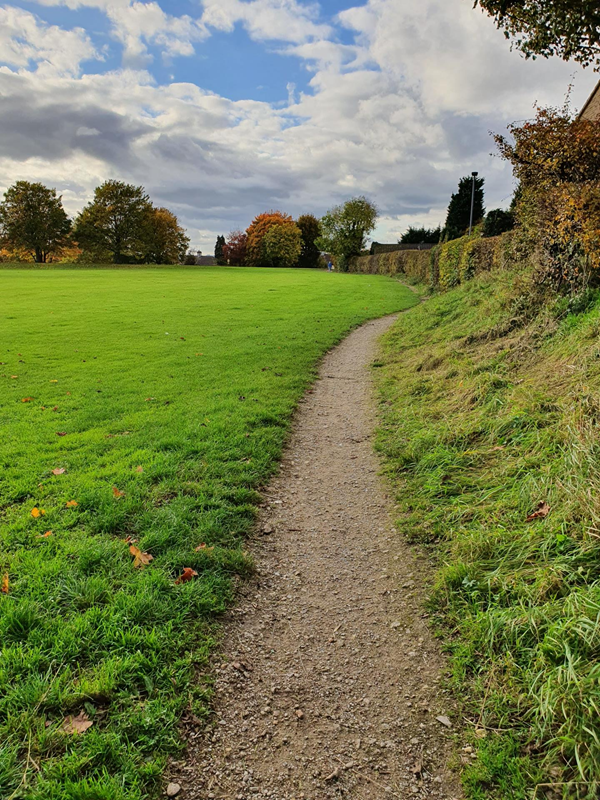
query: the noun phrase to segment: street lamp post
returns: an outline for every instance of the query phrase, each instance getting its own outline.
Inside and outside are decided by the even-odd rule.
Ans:
[[[472,188],[471,207],[470,214],[469,237],[472,233],[473,223],[474,206],[475,196],[475,191],[476,179],[478,176],[478,172],[472,172]]]

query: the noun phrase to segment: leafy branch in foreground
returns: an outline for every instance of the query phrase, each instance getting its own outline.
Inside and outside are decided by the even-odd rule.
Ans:
[[[494,18],[498,28],[504,30],[506,37],[514,40],[516,46],[529,58],[558,56],[565,60],[573,59],[584,66],[595,65],[600,68],[600,6],[596,0],[475,0],[475,7],[479,6]]]

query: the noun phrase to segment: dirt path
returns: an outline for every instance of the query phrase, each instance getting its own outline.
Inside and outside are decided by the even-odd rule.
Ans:
[[[445,664],[423,614],[424,585],[431,571],[427,563],[395,533],[371,440],[375,415],[368,367],[376,354],[377,340],[395,319],[388,317],[360,327],[324,359],[319,379],[301,406],[279,476],[270,485],[253,550],[258,567],[257,581],[244,587],[245,597],[227,622],[222,660],[216,665],[216,717],[210,730],[190,729],[187,761],[178,763],[172,779],[181,785],[180,798],[198,800],[211,798],[293,800],[408,798],[459,798],[458,782],[447,766],[452,750],[451,706],[438,686]]]

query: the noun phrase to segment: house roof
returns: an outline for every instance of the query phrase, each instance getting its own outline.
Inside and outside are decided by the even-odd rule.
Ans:
[[[578,115],[578,119],[594,119],[592,120],[600,119],[600,81],[599,81]]]

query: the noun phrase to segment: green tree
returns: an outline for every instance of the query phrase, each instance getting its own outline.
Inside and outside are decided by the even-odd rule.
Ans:
[[[262,242],[263,254],[263,265],[273,267],[296,267],[301,254],[302,244],[302,235],[298,226],[285,223],[270,226],[265,235]]]
[[[217,238],[214,251],[214,255],[216,259],[218,265],[224,265],[227,263],[224,254],[224,249],[226,242],[225,237],[220,234]]]
[[[316,243],[321,234],[321,227],[317,218],[311,214],[300,215],[296,223],[301,232],[302,240],[302,246],[298,266],[304,268],[318,268],[320,259],[320,250]]]
[[[152,207],[149,199],[143,187],[130,185],[118,181],[110,180],[96,188],[93,201],[88,204],[77,217],[74,230],[74,235],[84,253],[103,260],[109,255],[115,263],[125,263],[143,260],[146,251],[147,223]]]
[[[416,227],[410,226],[406,232],[402,236],[400,240],[400,244],[421,244],[425,243],[430,244],[437,244],[440,240],[442,232],[440,226],[434,229],[431,229],[423,227]]]
[[[329,252],[341,258],[341,264],[345,265],[348,258],[358,255],[364,249],[368,235],[375,229],[378,214],[376,206],[364,197],[360,196],[352,199],[341,205],[335,207],[325,214],[321,221],[322,236],[315,242],[321,250]]]
[[[444,235],[448,240],[459,238],[468,232],[470,220],[473,181],[473,177],[465,177],[460,180],[457,192],[452,195],[447,214]],[[484,178],[475,178],[475,197],[473,219],[474,224],[480,222],[485,215],[484,200]]]
[[[488,212],[484,222],[483,231],[483,237],[490,237],[497,236],[514,228],[515,222],[514,216],[512,212],[501,209],[495,209]]]
[[[25,181],[18,181],[4,193],[4,200],[0,205],[0,237],[9,247],[22,248],[30,252],[37,263],[45,263],[49,254],[57,250],[66,243],[71,226],[69,219],[63,208],[61,196],[57,196],[55,189],[50,189],[40,183],[32,183]]]
[[[147,213],[142,232],[144,247],[144,254],[143,261],[147,263],[166,264],[178,264],[184,261],[190,241],[186,234],[184,229],[180,226],[176,215],[166,208],[160,208],[150,207]]]
[[[572,59],[586,66],[593,64],[600,65],[600,7],[597,0],[475,0],[475,6],[479,6],[494,18],[498,28],[504,30],[506,37],[514,41],[516,45],[528,58],[558,56],[566,60]]]

